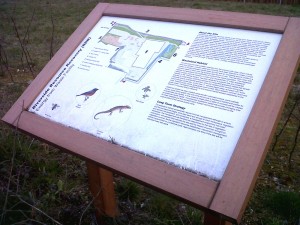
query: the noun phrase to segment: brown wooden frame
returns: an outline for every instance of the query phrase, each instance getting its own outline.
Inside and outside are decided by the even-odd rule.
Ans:
[[[100,166],[121,174],[176,197],[211,214],[215,213],[223,219],[236,223],[240,221],[254,186],[257,177],[263,162],[269,145],[295,74],[299,64],[300,46],[300,18],[293,18],[251,14],[215,11],[146,6],[100,3],[95,8],[87,17],[50,61],[2,119],[7,123],[38,138],[90,161]],[[102,16],[112,16],[196,24],[236,28],[279,33],[283,34],[280,44],[246,125],[221,181],[217,182],[143,155],[81,132],[58,124],[36,115],[27,111],[29,106],[88,33],[92,29]]]

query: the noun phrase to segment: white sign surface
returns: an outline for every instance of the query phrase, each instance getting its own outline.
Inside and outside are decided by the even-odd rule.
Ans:
[[[51,120],[110,141],[163,161],[217,180],[221,179],[240,136],[276,51],[282,35],[278,34],[237,29],[123,18],[105,16],[100,20],[31,105],[29,111]]]

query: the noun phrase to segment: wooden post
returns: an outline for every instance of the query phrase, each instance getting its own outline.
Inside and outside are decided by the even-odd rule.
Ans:
[[[103,223],[103,216],[113,217],[117,216],[118,213],[116,200],[113,181],[113,173],[110,171],[102,168],[91,162],[88,161],[86,162],[87,168],[89,187],[91,192],[94,198],[94,204],[96,211],[96,217],[99,224]]]
[[[204,215],[204,220],[203,224],[206,225],[231,225],[233,224],[229,222],[224,220],[221,216],[217,214],[213,214],[208,212],[205,212]]]

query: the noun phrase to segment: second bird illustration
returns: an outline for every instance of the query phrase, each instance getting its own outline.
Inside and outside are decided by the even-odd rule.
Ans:
[[[80,94],[76,95],[76,97],[83,96],[84,97],[84,101],[87,101],[89,98],[90,97],[94,95],[99,89],[98,88],[94,88],[91,90],[87,91]]]

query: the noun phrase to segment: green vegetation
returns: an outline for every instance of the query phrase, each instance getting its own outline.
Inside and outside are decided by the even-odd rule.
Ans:
[[[92,197],[88,189],[86,166],[84,161],[21,133],[1,123],[0,128],[0,224],[65,224],[96,224],[93,215]],[[72,0],[65,1],[53,0],[25,0],[21,1],[1,0],[0,6],[0,118],[4,115],[28,85],[81,22],[95,6],[99,2],[95,0],[86,1]],[[267,156],[254,191],[244,215],[242,225],[298,225],[300,216],[300,160],[299,139],[296,138],[300,121],[299,99],[300,95],[300,77],[299,70],[277,130],[271,148]],[[169,224],[188,225],[201,224],[202,215],[199,210],[156,192],[116,174],[115,178],[117,194],[119,198],[120,215],[115,219],[107,219],[106,224],[155,224],[162,225]],[[185,0],[187,1],[167,0],[121,0],[117,1],[108,0],[108,2],[176,7],[183,7],[258,13],[288,16],[300,16],[300,5],[257,4],[253,3]]]
[[[118,30],[123,31],[130,34],[131,35],[136,36],[140,38],[141,36],[138,32],[130,28],[129,26],[123,25],[117,24],[119,25],[116,25],[112,28]]]
[[[292,222],[296,223],[297,221],[300,217],[300,194],[295,192],[281,191],[283,192],[271,192],[270,194],[266,194],[266,205],[270,210],[274,212],[274,214],[283,219],[287,219]]]
[[[167,41],[172,44],[175,45],[176,48],[181,45],[182,41],[180,40],[171,39],[164,37],[149,35],[145,34],[147,35],[144,35],[144,37],[150,40],[166,41]]]

